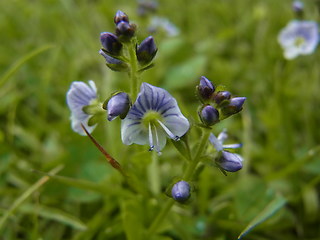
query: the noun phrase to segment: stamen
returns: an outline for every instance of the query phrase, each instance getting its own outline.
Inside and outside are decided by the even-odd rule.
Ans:
[[[149,133],[149,142],[150,146],[149,151],[152,151],[154,149],[153,138],[151,126],[150,122],[148,127]]]
[[[223,148],[226,149],[227,148],[228,149],[232,149],[241,148],[242,146],[242,144],[240,143],[238,144],[229,144],[223,145]]]
[[[155,147],[158,154],[158,155],[162,155],[161,154],[159,143],[159,140],[157,130],[155,125],[153,125],[155,133],[155,137],[156,143]]]
[[[165,131],[170,138],[176,141],[180,140],[180,137],[173,134],[161,121],[157,120],[160,125]]]

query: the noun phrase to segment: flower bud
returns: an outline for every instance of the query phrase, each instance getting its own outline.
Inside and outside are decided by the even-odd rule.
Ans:
[[[121,21],[117,24],[116,28],[116,32],[115,30],[117,36],[118,36],[120,41],[124,42],[128,42],[134,36],[136,28],[136,26],[135,24],[131,24],[125,21]]]
[[[219,105],[223,103],[224,101],[228,101],[231,97],[231,93],[228,91],[219,91],[214,97],[214,99],[215,103]]]
[[[136,51],[137,58],[140,64],[145,65],[151,62],[152,60],[155,56],[157,52],[157,48],[153,38],[152,36],[149,36],[141,42]]]
[[[106,61],[106,65],[112,70],[114,71],[118,71],[123,72],[128,71],[129,68],[127,63],[124,62],[116,58],[112,57],[102,49],[100,49],[99,54],[103,56],[104,57]]]
[[[103,108],[108,110],[108,120],[110,121],[114,120],[117,116],[120,116],[121,119],[124,119],[126,116],[130,108],[130,100],[128,94],[124,92],[120,92],[116,93],[108,100],[104,103]]]
[[[293,2],[292,5],[292,9],[295,13],[299,15],[300,14],[302,14],[304,9],[304,5],[303,2],[297,0]]]
[[[219,122],[219,113],[215,108],[210,105],[207,105],[203,107],[199,113],[200,118],[203,124],[205,124],[207,126],[211,126],[218,122]]]
[[[118,39],[119,38],[115,35],[111,33],[107,32],[102,32],[100,35],[100,40],[102,45],[104,49],[105,50],[109,53],[116,56],[120,55],[120,52],[122,48],[122,45]]]
[[[246,99],[246,97],[234,97],[236,98],[232,98],[227,106],[223,107],[221,110],[223,114],[223,115],[228,116],[235,114],[241,111],[243,107],[243,105]]]
[[[180,181],[176,183],[175,183],[173,187],[171,192],[173,199],[181,203],[183,203],[187,201],[190,197],[190,184],[185,181]]]
[[[241,169],[242,169],[242,159],[240,156],[240,155],[226,151],[222,151],[220,156],[216,159],[216,162],[219,166],[220,167],[226,171],[231,172],[235,172]]]
[[[215,89],[214,85],[211,83],[212,82],[205,77],[203,75],[200,79],[200,82],[197,88],[198,88],[198,94],[200,98],[200,100],[206,102],[204,101],[210,100],[213,93],[214,93]]]
[[[122,21],[129,23],[129,19],[127,15],[123,12],[119,10],[118,10],[114,18],[114,23],[117,24]]]

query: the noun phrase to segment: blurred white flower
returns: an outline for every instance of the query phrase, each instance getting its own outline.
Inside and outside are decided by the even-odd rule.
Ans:
[[[180,34],[180,29],[171,22],[166,18],[160,17],[153,17],[149,26],[149,30],[152,32],[154,32],[158,30],[159,29],[163,30],[167,35],[167,36],[172,37],[176,36]]]
[[[68,106],[71,111],[71,121],[72,129],[79,134],[84,136],[86,135],[81,126],[82,123],[90,134],[97,125],[88,126],[88,121],[91,116],[83,111],[83,107],[90,105],[93,101],[97,99],[97,90],[94,81],[90,80],[88,85],[83,82],[77,81],[72,82],[71,86],[67,93],[67,102]]]
[[[176,141],[188,131],[190,125],[187,119],[182,114],[177,104],[177,101],[165,90],[161,88],[153,86],[147,83],[142,83],[141,88],[135,103],[133,104],[126,117],[122,122],[121,129],[121,136],[124,144],[129,145],[133,143],[141,145],[149,144],[151,150],[155,149],[159,153],[166,143],[166,136]]]
[[[294,58],[300,55],[307,55],[313,53],[316,48],[319,41],[319,37],[318,26],[316,22],[310,21],[304,21],[294,20],[289,22],[287,26],[280,32],[278,37],[278,41],[284,50],[284,57],[289,60]]]

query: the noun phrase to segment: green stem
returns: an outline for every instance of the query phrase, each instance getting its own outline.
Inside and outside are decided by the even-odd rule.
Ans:
[[[154,220],[152,224],[149,228],[147,232],[147,236],[150,236],[156,231],[160,224],[164,219],[170,210],[173,205],[174,205],[175,201],[171,198],[168,198],[163,208],[159,213],[155,219]]]
[[[200,162],[201,156],[207,144],[210,133],[210,131],[206,129],[204,129],[202,135],[198,148],[197,152],[196,153],[189,165],[184,175],[183,179],[186,181],[191,180],[191,179],[196,168],[199,162]]]
[[[200,142],[198,146],[198,149],[196,153],[189,165],[183,177],[185,181],[191,180],[191,179],[198,164],[200,162],[201,156],[203,153],[207,144],[210,133],[210,131],[204,128]],[[173,205],[174,205],[175,201],[171,198],[166,201],[166,202],[163,208],[154,220],[152,224],[149,228],[147,232],[148,236],[155,232],[161,223],[167,215]]]
[[[130,62],[130,70],[129,74],[131,83],[131,98],[134,99],[137,97],[138,93],[139,80],[138,79],[138,63],[136,55],[136,40],[134,37],[128,45],[128,50]]]

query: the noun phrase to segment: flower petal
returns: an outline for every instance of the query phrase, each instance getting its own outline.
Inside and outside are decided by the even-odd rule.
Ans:
[[[72,83],[70,88],[67,93],[67,102],[68,106],[71,111],[71,115],[72,127],[73,130],[81,135],[86,135],[81,126],[81,122],[91,134],[96,125],[92,126],[88,126],[88,121],[91,116],[87,114],[82,110],[84,106],[90,105],[91,101],[97,98],[96,89],[95,83],[91,79],[88,85],[83,82],[76,81]]]
[[[89,133],[90,133],[95,129],[96,125],[90,126],[88,126],[88,122],[90,118],[90,116],[86,116],[88,117],[82,121],[81,121],[73,115],[71,117],[71,126],[73,131],[83,136],[86,136],[86,134],[84,130],[83,130],[81,125],[82,123]]]

